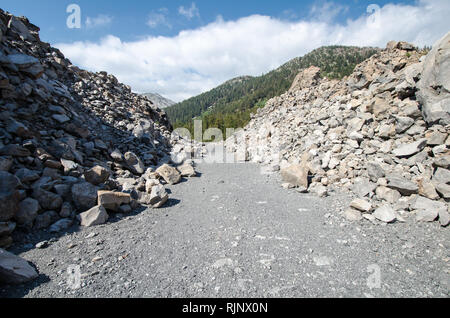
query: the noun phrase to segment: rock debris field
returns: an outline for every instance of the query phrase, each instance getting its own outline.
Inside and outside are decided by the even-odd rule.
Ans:
[[[349,195],[334,193],[325,198],[283,189],[278,176],[262,174],[260,168],[253,164],[201,164],[197,168],[201,176],[170,187],[171,198],[166,206],[158,210],[146,210],[128,215],[117,215],[106,225],[82,229],[75,227],[70,229],[68,234],[52,240],[45,232],[39,233],[29,247],[19,246],[13,250],[37,266],[40,275],[35,281],[21,286],[0,288],[2,297],[448,297],[449,284],[448,252],[449,232],[437,223],[418,223],[413,219],[394,224],[365,220],[356,225],[340,215],[353,199]],[[82,278],[80,289],[71,289],[68,267],[79,264]],[[30,246],[40,242],[46,242],[40,250]],[[373,280],[374,268],[379,270],[379,280]]]
[[[23,17],[16,17],[0,9],[0,297],[410,297],[449,297],[450,149],[450,32],[437,42],[428,53],[408,43],[392,41],[382,50],[356,67],[353,74],[341,80],[322,79],[318,67],[301,70],[289,91],[268,101],[244,129],[220,145],[239,163],[218,164],[196,163],[189,158],[200,158],[210,153],[204,144],[189,141],[174,133],[166,113],[145,97],[134,93],[111,74],[87,72],[73,65],[59,50],[39,40],[39,28]]]

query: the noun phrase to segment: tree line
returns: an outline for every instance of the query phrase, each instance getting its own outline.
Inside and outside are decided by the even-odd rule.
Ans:
[[[166,109],[169,118],[175,128],[183,127],[189,129],[193,135],[193,119],[201,119],[203,123],[203,130],[210,128],[218,128],[222,130],[225,136],[226,128],[242,128],[250,121],[250,116],[259,108],[264,107],[267,100],[280,95],[287,91],[298,73],[303,69],[313,66],[321,67],[321,76],[333,79],[340,79],[351,74],[357,65],[379,51],[380,49],[339,46],[328,46],[317,49],[302,57],[295,58],[277,69],[258,77],[245,76],[236,78],[226,82],[210,91],[184,101]]]

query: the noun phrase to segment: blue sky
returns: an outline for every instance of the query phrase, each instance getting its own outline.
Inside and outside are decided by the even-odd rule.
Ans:
[[[41,40],[52,43],[85,40],[95,41],[109,34],[115,35],[125,41],[131,41],[149,35],[173,36],[185,29],[194,29],[208,24],[216,20],[218,16],[222,16],[224,20],[232,20],[256,14],[269,16],[285,20],[291,20],[306,19],[312,15],[315,7],[322,7],[327,1],[271,0],[243,0],[239,1],[233,0],[222,1],[206,0],[187,1],[153,0],[149,1],[135,0],[122,1],[112,0],[77,0],[62,1],[58,0],[2,0],[0,7],[5,10],[19,16],[24,15],[41,28]],[[332,2],[336,8],[342,8],[335,20],[340,23],[349,18],[355,18],[365,13],[368,6],[373,3],[382,6],[389,2],[400,3],[415,3],[411,0],[398,1],[378,0],[342,0]],[[82,29],[70,29],[66,27],[66,20],[69,15],[66,11],[67,6],[73,3],[77,4],[81,7]],[[94,27],[86,26],[86,19],[93,19],[105,17]],[[152,26],[147,23],[153,18],[157,24]],[[182,6],[185,10],[185,16],[179,12]],[[164,22],[159,19],[157,19],[164,15]],[[189,12],[193,12],[193,17],[189,16]]]
[[[156,92],[177,101],[202,93],[236,76],[249,75],[261,75],[297,56],[301,56],[323,45],[347,45],[384,47],[389,40],[405,40],[420,46],[431,45],[450,30],[450,0],[348,0],[310,0],[306,1],[290,0],[241,0],[215,1],[209,0],[179,1],[157,0],[146,1],[86,0],[1,0],[0,8],[19,16],[24,15],[41,28],[41,39],[59,48],[76,65],[92,71],[106,71],[117,76],[119,80],[129,85],[137,92]],[[68,29],[66,22],[69,15],[66,11],[68,4],[76,3],[81,8],[81,29]]]

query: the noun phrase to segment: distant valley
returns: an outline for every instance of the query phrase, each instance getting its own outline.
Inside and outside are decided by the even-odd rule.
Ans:
[[[260,77],[243,76],[230,80],[212,90],[169,107],[165,110],[170,120],[175,128],[183,127],[188,128],[193,134],[193,119],[198,118],[203,120],[203,130],[213,127],[220,128],[225,134],[226,128],[237,128],[244,127],[250,120],[250,114],[255,112],[259,108],[264,107],[267,100],[282,94],[288,90],[297,74],[302,70],[312,66],[321,67],[321,77],[327,77],[333,79],[340,79],[351,74],[356,66],[379,51],[379,49],[366,47],[366,48],[342,46],[327,46],[315,50],[302,57],[295,58],[276,69]]]

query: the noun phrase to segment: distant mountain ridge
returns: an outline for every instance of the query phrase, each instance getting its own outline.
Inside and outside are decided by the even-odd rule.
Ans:
[[[225,132],[225,128],[236,128],[243,127],[250,121],[250,114],[258,108],[263,107],[268,99],[281,95],[289,89],[295,77],[302,70],[314,65],[321,69],[321,77],[326,77],[334,79],[340,79],[351,74],[356,65],[369,58],[381,49],[368,47],[328,46],[314,50],[302,57],[294,58],[278,68],[259,77],[243,76],[232,79],[209,91],[181,102],[165,109],[174,128],[185,127],[193,131],[193,118],[203,118],[203,129],[214,127],[220,128]]]
[[[164,97],[161,95],[157,93],[145,93],[141,95],[146,97],[155,104],[158,108],[163,109],[171,106],[176,104],[175,102],[169,99]]]

